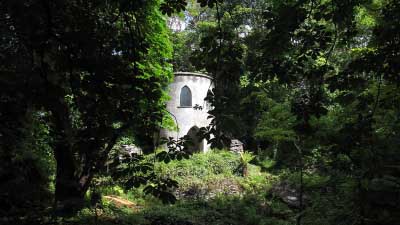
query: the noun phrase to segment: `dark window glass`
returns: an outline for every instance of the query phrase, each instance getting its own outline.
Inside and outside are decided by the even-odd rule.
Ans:
[[[180,106],[187,107],[191,107],[192,105],[192,95],[190,89],[186,86],[185,86],[181,89],[180,98]]]

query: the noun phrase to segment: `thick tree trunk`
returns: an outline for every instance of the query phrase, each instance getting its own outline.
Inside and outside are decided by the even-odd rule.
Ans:
[[[54,129],[56,139],[53,147],[56,163],[55,197],[56,209],[63,214],[66,213],[72,213],[79,209],[83,206],[84,198],[86,192],[89,186],[91,179],[90,170],[84,171],[84,168],[92,168],[89,166],[82,167],[81,161],[75,158],[75,153],[73,149],[74,136],[71,127],[68,108],[65,102],[61,100],[51,110],[53,115]]]
[[[87,190],[90,179],[84,179],[84,181],[78,177],[77,172],[77,167],[74,160],[73,155],[69,147],[69,143],[62,143],[62,142],[56,145],[55,156],[57,164],[56,173],[55,198],[57,209],[67,212],[72,212],[80,208],[83,204],[85,194]]]
[[[99,170],[104,164],[107,159],[108,153],[115,144],[120,132],[117,132],[109,141],[104,150],[104,143],[92,137],[96,137],[95,133],[88,137],[84,135],[80,135],[72,130],[67,104],[62,100],[57,102],[51,111],[53,116],[54,130],[56,138],[53,147],[56,163],[55,201],[57,210],[63,214],[68,214],[73,213],[80,209],[83,205],[85,195],[89,187],[95,172]],[[121,132],[129,127],[128,126],[121,128]]]

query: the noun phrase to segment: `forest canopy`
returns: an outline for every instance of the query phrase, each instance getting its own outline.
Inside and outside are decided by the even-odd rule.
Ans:
[[[47,208],[56,216],[74,215],[86,205],[88,192],[94,193],[97,183],[104,178],[111,179],[110,185],[119,185],[129,190],[145,186],[143,191],[161,199],[167,204],[178,201],[173,192],[179,185],[175,180],[157,170],[155,161],[166,162],[191,158],[186,150],[190,140],[167,140],[168,149],[158,150],[153,136],[162,127],[174,127],[170,114],[166,109],[168,86],[174,79],[173,71],[204,72],[213,78],[213,89],[208,92],[206,99],[212,106],[208,112],[211,122],[209,126],[202,127],[198,135],[219,151],[228,147],[232,139],[239,139],[251,156],[240,154],[242,176],[246,176],[248,164],[253,163],[269,173],[281,176],[283,185],[291,176],[298,201],[294,207],[293,215],[284,218],[285,224],[395,224],[400,222],[400,2],[396,0],[284,0],[164,0],[133,1],[129,0],[86,1],[40,0],[5,0],[0,2],[0,203],[0,216],[10,221],[31,222],[27,212],[32,212],[41,223],[46,224]],[[122,159],[116,152],[126,142],[138,146],[146,154]],[[265,202],[270,202],[269,189],[257,197]],[[310,177],[321,179],[309,186]],[[147,161],[146,155],[153,153],[154,161]],[[283,217],[271,212],[264,217]]]

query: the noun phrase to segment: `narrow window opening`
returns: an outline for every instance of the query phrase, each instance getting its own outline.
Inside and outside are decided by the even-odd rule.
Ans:
[[[181,89],[180,98],[180,106],[183,107],[191,107],[192,105],[192,95],[190,89],[186,86],[185,86]]]

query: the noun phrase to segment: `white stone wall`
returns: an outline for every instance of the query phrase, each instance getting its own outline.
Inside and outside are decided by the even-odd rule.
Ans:
[[[197,73],[181,72],[176,72],[175,75],[174,82],[170,84],[169,88],[169,92],[171,99],[167,104],[168,111],[172,113],[176,118],[178,124],[179,130],[177,131],[162,130],[160,134],[161,137],[171,137],[178,138],[182,137],[187,134],[190,129],[195,126],[199,127],[197,128],[208,126],[211,120],[207,119],[208,116],[208,106],[204,99],[206,96],[208,91],[212,86],[211,78],[206,75]],[[192,98],[192,107],[185,107],[180,107],[180,93],[183,86],[187,86],[191,90]],[[200,149],[200,151],[207,151],[209,148],[209,146],[205,140],[203,140],[203,149]],[[195,110],[193,107],[197,104],[204,108],[201,110]]]

